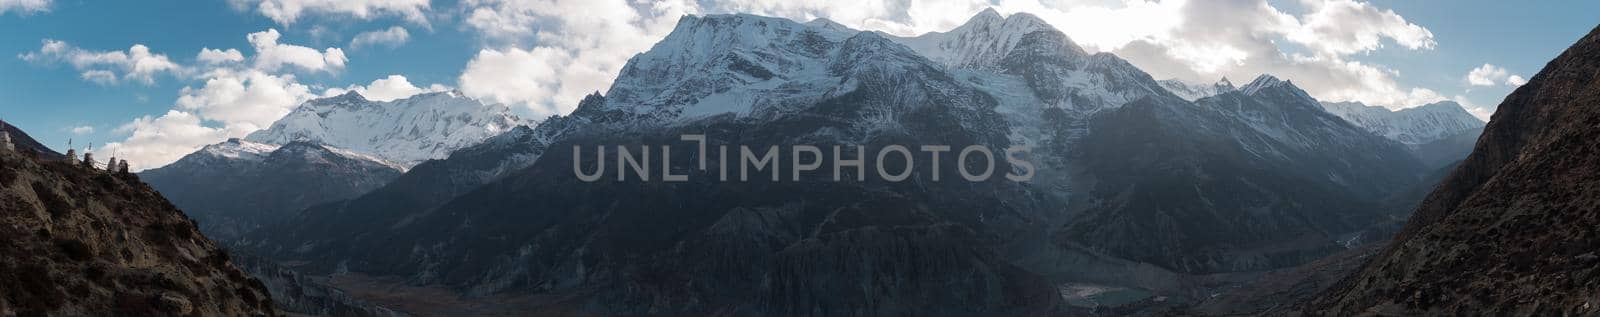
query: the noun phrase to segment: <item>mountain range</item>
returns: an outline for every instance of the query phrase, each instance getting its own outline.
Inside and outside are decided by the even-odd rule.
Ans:
[[[1381,206],[1388,193],[1419,186],[1430,171],[1404,143],[1338,116],[1289,81],[1264,75],[1237,89],[1225,81],[1202,93],[1181,93],[1113,54],[1087,52],[1032,14],[1004,16],[987,9],[956,29],[911,38],[856,31],[826,20],[805,22],[748,15],[689,16],[650,50],[631,58],[607,93],[587,96],[572,113],[503,132],[435,156],[387,149],[439,149],[441,133],[395,141],[389,132],[322,138],[321,149],[364,154],[377,158],[336,178],[356,177],[347,197],[308,199],[231,239],[240,250],[288,263],[311,275],[347,272],[403,278],[408,284],[444,287],[469,295],[540,294],[531,306],[607,314],[798,313],[1024,314],[1094,310],[1063,299],[1057,288],[1089,284],[1134,289],[1174,300],[1200,298],[1257,272],[1307,263],[1350,247],[1340,240],[1390,220]],[[820,176],[796,182],[722,183],[706,171],[675,165],[672,173],[690,175],[688,183],[582,182],[573,177],[573,154],[574,144],[678,144],[680,134],[705,134],[710,145],[854,145],[919,144],[1029,146],[1037,174],[1031,182],[935,182],[920,176],[906,182],[833,182]],[[261,153],[281,151],[292,142],[347,125],[339,109],[366,107],[357,94],[312,101],[269,129],[233,143],[262,144]],[[393,180],[359,178],[384,176],[381,167],[399,165]],[[692,151],[673,151],[672,161],[690,162]],[[492,127],[515,121],[467,120]],[[206,169],[173,164],[174,171]],[[360,128],[391,122],[373,119]],[[441,158],[414,164],[416,157]],[[940,173],[957,174],[948,164]]]
[[[206,146],[171,164],[142,172],[143,178],[198,220],[207,234],[227,242],[261,226],[291,218],[301,210],[315,205],[353,198],[387,184],[415,165],[428,160],[441,159],[455,151],[518,128],[523,122],[502,105],[485,105],[452,91],[421,94],[388,102],[371,101],[352,91],[341,95],[308,101],[266,129],[252,133],[248,137]]]
[[[617,315],[1214,316],[1600,315],[1600,234],[1600,168],[1600,27],[1593,30],[1507,97],[1487,124],[1453,101],[1400,109],[1318,100],[1290,79],[1263,73],[1243,85],[1159,80],[1111,52],[1090,52],[1037,16],[987,9],[950,30],[909,37],[854,29],[822,18],[806,22],[744,14],[688,15],[655,45],[629,59],[607,90],[585,96],[571,113],[530,121],[452,90],[375,102],[354,91],[306,101],[266,129],[203,147],[168,165],[135,174],[94,169],[50,150],[10,124],[0,123],[17,150],[0,149],[0,288],[0,315],[276,316],[280,313],[347,316],[517,315]],[[929,145],[988,148],[1002,156],[974,161],[939,154],[896,162],[870,150]],[[776,163],[749,179],[729,177],[729,170],[745,171],[750,156],[717,151],[773,148]],[[1026,172],[1030,177],[958,178],[986,165],[1000,176]],[[643,149],[639,176],[624,178],[634,148]],[[906,180],[867,176],[902,168],[912,171]],[[835,170],[791,170],[807,159]],[[802,156],[799,145],[814,145],[831,155]],[[581,177],[587,165],[604,171],[598,181]],[[701,152],[684,136],[702,136]]]
[[[1366,105],[1356,102],[1322,103],[1328,111],[1370,131],[1408,145],[1420,160],[1431,167],[1440,167],[1460,161],[1469,153],[1483,128],[1484,122],[1473,116],[1457,103],[1450,101],[1443,101],[1399,110]]]
[[[252,133],[243,139],[251,142],[281,145],[299,141],[312,142],[367,155],[380,161],[406,169],[429,159],[442,159],[455,150],[472,145],[526,123],[503,105],[485,105],[462,95],[458,91],[431,92],[391,101],[371,101],[352,91],[338,96],[312,100],[298,107],[266,129]]]

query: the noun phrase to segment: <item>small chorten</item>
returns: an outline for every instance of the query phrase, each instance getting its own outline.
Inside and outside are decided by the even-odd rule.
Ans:
[[[9,151],[15,151],[15,147],[11,138],[9,132],[4,129],[4,124],[0,124],[0,150]]]
[[[128,162],[124,159],[119,161],[118,162],[117,167],[118,173],[123,174],[128,174],[129,172],[129,166]]]
[[[85,168],[92,169],[97,169],[94,164],[95,164],[92,154],[94,153],[86,151],[85,152],[82,163]]]
[[[113,154],[107,161],[106,166],[107,164],[106,171],[109,172],[115,172],[116,170],[117,163],[117,159]]]

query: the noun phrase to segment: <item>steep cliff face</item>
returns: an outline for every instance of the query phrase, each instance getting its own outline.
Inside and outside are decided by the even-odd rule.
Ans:
[[[245,254],[235,254],[232,259],[240,268],[263,283],[281,309],[288,312],[317,316],[358,317],[406,317],[408,314],[368,302],[337,288],[331,287],[293,270],[266,259]]]
[[[1600,309],[1600,230],[1600,159],[1600,66],[1600,29],[1595,29],[1554,60],[1537,75],[1505,99],[1479,139],[1474,152],[1424,201],[1395,241],[1361,271],[1303,307],[1311,315],[1387,314],[1595,315]]]
[[[0,316],[184,316],[272,316],[277,314],[265,288],[230,263],[228,254],[197,230],[195,223],[134,176],[93,170],[55,160],[28,157],[15,152],[0,151]]]

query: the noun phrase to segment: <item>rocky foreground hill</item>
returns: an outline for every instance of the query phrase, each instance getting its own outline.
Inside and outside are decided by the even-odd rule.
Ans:
[[[232,265],[228,254],[196,229],[196,224],[156,192],[131,175],[95,170],[39,155],[0,149],[0,316],[274,316],[278,314],[263,285]]]
[[[1600,29],[1595,29],[1550,63],[1537,75],[1506,98],[1484,130],[1473,152],[1421,205],[1395,240],[1362,270],[1300,308],[1310,315],[1475,315],[1592,316],[1600,313],[1600,229],[1600,155],[1600,65]]]

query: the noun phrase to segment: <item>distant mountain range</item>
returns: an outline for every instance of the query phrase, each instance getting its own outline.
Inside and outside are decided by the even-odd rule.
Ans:
[[[514,115],[504,105],[485,105],[452,91],[427,93],[386,102],[366,100],[359,93],[352,91],[339,96],[312,100],[299,107],[266,129],[252,133],[243,140],[252,142],[281,145],[299,141],[316,143],[367,155],[395,164],[405,169],[430,159],[441,159],[458,149],[472,145],[526,123]]]
[[[1460,161],[1470,153],[1484,126],[1484,122],[1469,113],[1457,103],[1449,100],[1420,106],[1396,110],[1362,104],[1357,102],[1322,103],[1328,111],[1370,131],[1408,145],[1420,160],[1431,167],[1440,167]]]
[[[1330,112],[1358,125],[1381,135],[1408,145],[1417,145],[1431,143],[1464,132],[1482,128],[1485,123],[1473,116],[1457,103],[1450,101],[1443,101],[1430,104],[1398,110],[1392,110],[1383,107],[1369,106],[1356,102],[1323,103],[1324,107]]]
[[[524,122],[503,106],[482,104],[453,92],[427,93],[387,102],[370,101],[353,91],[342,95],[308,101],[265,130],[258,131],[243,139],[232,139],[205,147],[171,164],[140,173],[144,179],[201,222],[204,232],[226,242],[260,226],[288,219],[306,207],[352,198],[378,188],[397,178],[409,168],[426,160],[443,158],[452,152],[515,129]]]

